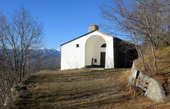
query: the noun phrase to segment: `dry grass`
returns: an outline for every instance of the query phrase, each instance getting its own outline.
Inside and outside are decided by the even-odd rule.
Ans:
[[[152,76],[161,83],[163,83],[161,84],[165,87],[166,91],[166,93],[169,97],[170,93],[170,57],[169,59],[170,55],[170,46],[168,47],[159,48],[159,49],[155,51],[157,52],[155,52],[157,61],[158,73],[157,75],[154,75],[152,72],[150,64],[150,61],[146,55],[144,55],[145,61],[145,63],[147,67],[147,71],[142,71],[149,76]],[[136,60],[135,61],[135,62],[138,68],[142,70],[143,70],[142,66],[141,61],[140,59]],[[151,55],[151,53],[149,52],[147,53]]]
[[[145,97],[138,94],[133,96],[127,91],[125,86],[126,82],[126,78],[128,74],[127,69],[116,69],[100,71],[94,71],[90,69],[83,69],[79,70],[57,71],[42,71],[38,73],[32,75],[26,79],[20,84],[21,86],[30,85],[35,85],[36,87],[27,89],[29,90],[19,92],[15,99],[8,108],[21,109],[63,109],[67,108],[72,109],[86,108],[91,109],[102,108],[100,109],[106,108],[106,109],[110,108],[115,109],[115,108],[119,109],[130,108],[154,108],[155,106],[160,107],[167,105],[168,100],[166,103],[157,103],[152,101]]]
[[[160,49],[156,50],[155,55],[157,61],[158,71],[159,74],[165,74],[170,73],[170,57],[169,59],[170,55],[170,46],[168,47],[158,48]],[[144,55],[145,62],[147,71],[146,73],[149,75],[153,75],[152,72],[150,62],[153,61],[151,50],[146,52],[148,53],[148,55]],[[140,59],[136,59],[138,60],[135,60],[136,64],[137,65],[139,69],[143,71],[142,63]],[[149,54],[150,58],[149,60],[148,56]],[[154,66],[153,62],[152,63]]]

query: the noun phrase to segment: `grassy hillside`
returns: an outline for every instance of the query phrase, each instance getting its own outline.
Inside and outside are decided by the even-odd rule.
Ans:
[[[145,60],[145,63],[147,67],[147,71],[143,71],[143,69],[142,64],[140,59],[136,60],[135,61],[136,64],[138,68],[144,72],[146,74],[150,76],[151,76],[156,79],[164,86],[166,90],[166,93],[169,97],[170,93],[170,46],[166,47],[160,48],[157,50],[156,51],[156,57],[158,69],[158,73],[157,75],[153,75],[153,73],[151,67],[150,61],[147,55],[144,56]],[[151,53],[148,54],[151,55]]]
[[[60,67],[61,57],[54,54],[43,53],[39,55],[38,58],[35,58],[35,57],[31,59],[30,58],[29,66],[31,70],[36,70],[34,69],[38,70],[51,69],[59,69]]]
[[[129,91],[126,87],[126,83],[125,81],[128,74],[127,69],[120,69],[104,70],[84,69],[79,70],[57,71],[42,71],[38,73],[32,75],[24,80],[20,85],[21,86],[35,85],[36,87],[32,88],[28,88],[28,90],[22,91],[18,93],[18,94],[8,108],[21,109],[27,108],[28,109],[58,109],[67,108],[71,109],[80,108],[85,108],[89,109],[94,108],[122,108],[153,108],[158,107],[162,108],[165,107],[169,107],[167,104],[168,100],[163,103],[157,103],[148,99],[148,98],[144,96],[139,92],[135,95],[133,91],[129,93]]]

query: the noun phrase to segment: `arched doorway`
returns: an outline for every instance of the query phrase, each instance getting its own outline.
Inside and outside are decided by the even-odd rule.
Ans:
[[[104,69],[105,65],[106,47],[106,42],[104,38],[100,36],[94,35],[96,36],[92,36],[87,39],[85,46],[85,66],[88,67],[103,67]]]

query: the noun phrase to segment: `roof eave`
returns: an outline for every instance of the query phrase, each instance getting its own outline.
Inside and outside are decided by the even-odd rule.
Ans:
[[[95,30],[90,32],[89,32],[78,37],[71,40],[60,45],[61,46],[65,45],[66,44],[75,40],[84,36],[94,32],[95,31],[97,30]]]

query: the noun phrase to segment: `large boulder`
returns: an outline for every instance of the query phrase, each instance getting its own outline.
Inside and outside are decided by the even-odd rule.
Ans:
[[[131,73],[129,75],[127,79],[128,81],[128,85],[131,86],[135,86],[139,87],[145,92],[144,95],[151,99],[155,101],[162,101],[166,99],[165,89],[163,87],[161,83],[153,78],[146,75],[140,71],[139,70],[135,65],[135,64],[134,62],[131,70]]]

